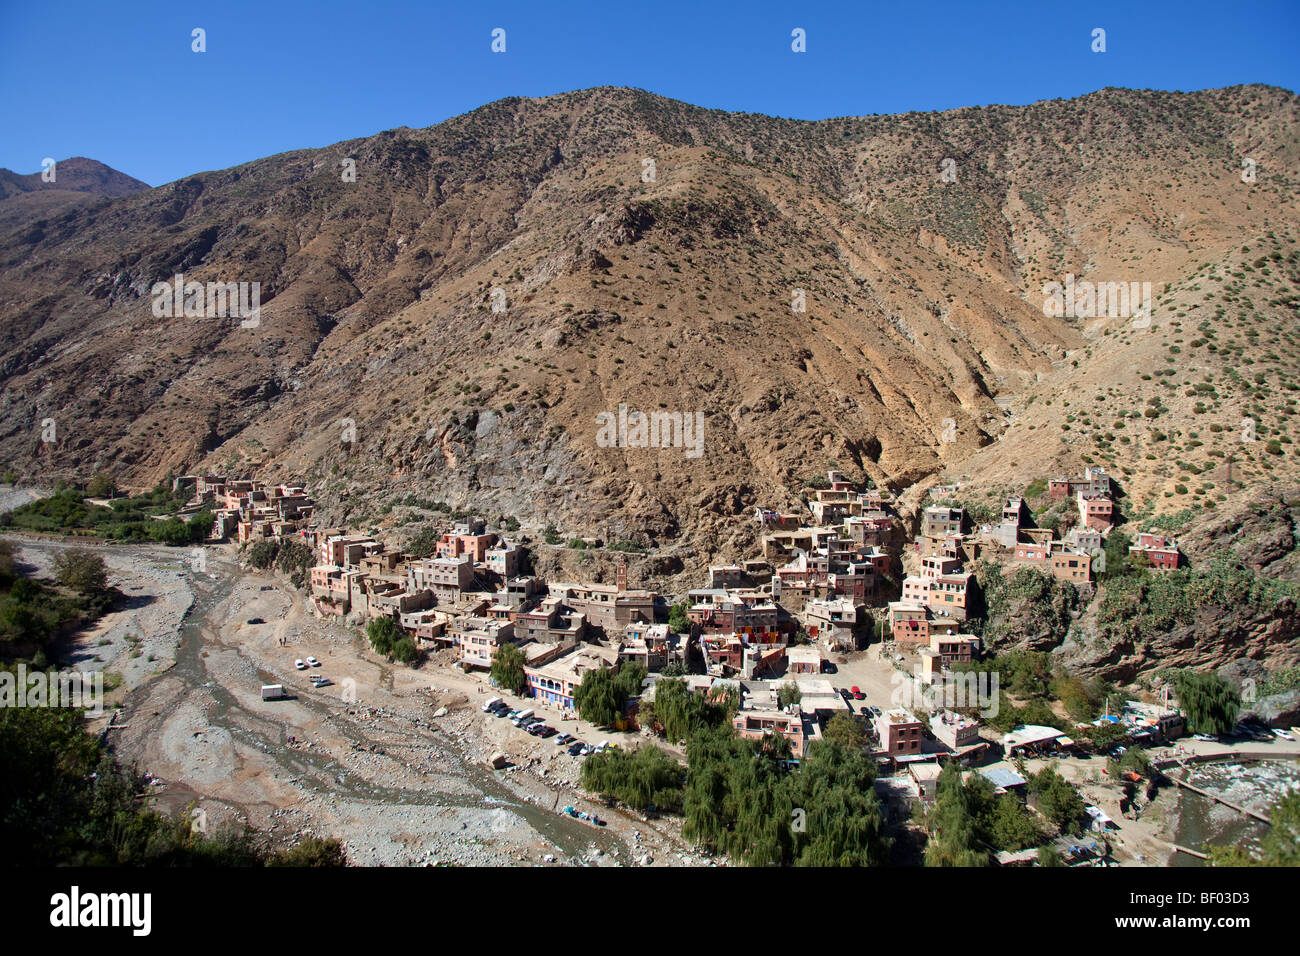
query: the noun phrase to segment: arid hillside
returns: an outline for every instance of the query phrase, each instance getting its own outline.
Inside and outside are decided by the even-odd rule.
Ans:
[[[0,464],[32,482],[109,472],[129,487],[204,468],[306,479],[332,518],[368,527],[400,523],[433,501],[584,535],[677,551],[687,563],[742,553],[754,532],[736,518],[756,504],[792,506],[805,479],[832,466],[898,488],[947,473],[991,495],[1090,460],[1110,462],[1137,509],[1178,510],[1236,487],[1215,471],[1232,457],[1242,486],[1300,477],[1288,428],[1296,403],[1298,98],[1275,88],[1240,87],[1192,94],[1107,90],[1077,100],[808,122],[707,110],[633,90],[602,88],[539,99],[505,99],[425,130],[399,129],[317,150],[293,152],[94,203],[18,207],[26,193],[0,200]],[[1044,314],[1044,286],[1067,277],[1154,285],[1152,322]],[[703,415],[699,448],[602,447],[596,416],[619,409]],[[178,275],[202,283],[259,283],[260,316],[157,316],[153,287]],[[1245,416],[1255,417],[1255,444],[1232,443]]]

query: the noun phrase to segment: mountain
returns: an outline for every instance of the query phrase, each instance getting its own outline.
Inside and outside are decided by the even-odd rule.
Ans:
[[[147,184],[94,160],[83,157],[74,157],[55,162],[53,181],[46,181],[41,172],[24,175],[0,168],[0,201],[20,194],[41,191],[60,191],[84,193],[100,197],[119,198],[150,188]]]
[[[1297,385],[1297,96],[1278,88],[1247,86],[1190,93],[1106,89],[1074,100],[808,122],[704,109],[632,89],[600,88],[537,99],[507,98],[424,130],[398,129],[316,150],[296,151],[0,227],[0,463],[34,481],[109,472],[129,487],[204,468],[306,479],[332,518],[368,528],[403,524],[432,502],[577,534],[653,546],[671,557],[650,570],[664,573],[750,552],[753,506],[794,507],[806,479],[833,467],[896,489],[951,476],[987,499],[1092,461],[1109,463],[1129,493],[1128,514],[1170,514],[1300,478],[1290,434]],[[1044,314],[1045,285],[1068,277],[1153,284],[1151,322]],[[152,287],[180,273],[187,281],[260,283],[260,319],[156,317]],[[620,408],[703,414],[703,450],[603,447],[597,416]],[[1230,441],[1253,416],[1254,443]],[[56,440],[41,441],[42,420],[54,419]],[[1216,477],[1231,452],[1234,481]]]

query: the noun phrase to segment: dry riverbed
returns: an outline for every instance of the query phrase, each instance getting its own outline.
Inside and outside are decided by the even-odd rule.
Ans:
[[[107,714],[120,704],[123,713],[108,735],[120,758],[156,776],[156,803],[165,810],[201,810],[209,830],[229,820],[245,821],[287,844],[306,834],[339,837],[353,862],[362,865],[709,865],[680,840],[677,820],[650,820],[591,801],[575,786],[581,765],[548,740],[538,740],[480,711],[490,691],[483,682],[434,659],[417,670],[387,663],[370,652],[359,629],[317,618],[299,593],[274,576],[242,572],[231,548],[206,548],[204,562],[193,561],[187,549],[92,544],[110,568],[110,583],[128,596],[128,606],[112,613],[67,649],[66,660],[123,674],[123,687],[108,698]],[[22,561],[45,572],[56,550],[85,542],[14,536]],[[316,690],[293,662],[314,655],[334,686]],[[597,813],[609,826],[599,827],[560,814],[566,804]],[[259,692],[262,683],[284,683],[292,699],[264,703]],[[486,762],[494,753],[506,753],[512,766],[493,772]],[[635,737],[585,732],[588,742]]]

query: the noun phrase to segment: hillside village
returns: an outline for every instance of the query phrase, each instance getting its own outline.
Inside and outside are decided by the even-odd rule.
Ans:
[[[936,771],[918,769],[950,759],[977,766],[995,753],[1066,753],[1075,741],[1053,727],[1020,726],[1002,735],[980,725],[979,712],[997,705],[998,695],[960,673],[986,650],[965,625],[985,611],[972,563],[981,558],[1012,567],[1032,567],[1089,594],[1115,512],[1113,478],[1097,467],[1047,482],[1051,499],[1073,499],[1079,519],[1064,536],[1036,527],[1021,497],[1006,499],[998,524],[973,525],[962,508],[951,503],[958,486],[934,487],[910,539],[890,493],[856,485],[834,470],[807,492],[807,514],[758,508],[752,518],[761,528],[761,553],[739,564],[711,566],[703,585],[676,597],[633,585],[622,562],[614,583],[548,581],[530,572],[527,548],[476,516],[456,521],[437,539],[431,555],[414,557],[373,537],[317,522],[311,497],[302,487],[209,475],[178,478],[174,488],[192,493],[184,512],[208,511],[214,516],[210,539],[247,545],[270,540],[301,540],[314,555],[307,588],[315,614],[361,625],[387,618],[423,653],[488,681],[494,657],[508,644],[523,653],[524,695],[568,713],[575,709],[575,695],[588,672],[639,664],[646,678],[615,723],[619,730],[636,729],[639,705],[654,701],[656,683],[665,676],[680,676],[692,691],[715,701],[734,695],[733,726],[742,738],[784,737],[797,761],[837,714],[859,714],[882,769],[907,778],[913,797],[922,798]],[[872,697],[889,696],[872,705],[859,687],[838,686],[836,662],[874,643],[883,651]],[[1167,709],[1130,702],[1125,715],[1135,739],[1177,737],[1182,720]],[[1130,550],[1154,572],[1173,570],[1183,561],[1175,540],[1165,534],[1143,532]]]

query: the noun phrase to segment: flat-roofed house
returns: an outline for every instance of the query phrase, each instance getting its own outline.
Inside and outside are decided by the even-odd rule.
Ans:
[[[733,719],[733,727],[739,735],[748,739],[760,740],[768,735],[781,736],[790,742],[792,756],[797,759],[803,756],[806,737],[805,722],[802,712],[798,711],[792,714],[777,710],[750,710],[738,712]]]
[[[594,669],[614,669],[618,662],[618,650],[590,644],[584,644],[568,652],[536,666],[526,664],[525,669],[529,695],[566,710],[574,710],[574,693],[581,684],[586,673]]]
[[[858,605],[851,601],[840,599],[810,601],[804,608],[804,615],[810,636],[820,641],[842,647],[856,648],[856,630],[859,618]]]
[[[1084,491],[1080,490],[1077,494],[1076,499],[1081,527],[1102,532],[1110,531],[1113,521],[1113,503],[1110,497],[1103,493]]]
[[[426,558],[409,562],[407,566],[408,587],[412,590],[431,590],[441,602],[454,603],[460,600],[464,592],[468,591],[474,580],[474,570],[469,554],[453,558]]]
[[[787,674],[794,676],[807,675],[811,676],[820,675],[822,668],[822,657],[820,651],[814,646],[794,646],[787,649]]]
[[[930,581],[928,605],[937,615],[949,616],[958,621],[964,621],[973,602],[973,592],[976,586],[974,574],[968,572],[960,573],[944,574]]]
[[[1144,559],[1152,570],[1165,572],[1178,569],[1182,557],[1176,539],[1172,536],[1154,532],[1140,532],[1136,543],[1129,548],[1130,555]]]
[[[921,604],[907,601],[899,601],[888,604],[888,628],[893,640],[902,643],[928,646],[930,638],[930,626],[928,609]]]
[[[456,619],[453,627],[456,643],[460,650],[461,665],[486,669],[490,669],[492,660],[498,648],[505,643],[513,643],[514,627],[511,622],[479,617]]]
[[[884,712],[873,721],[880,746],[880,752],[890,757],[902,757],[915,756],[921,753],[923,734],[923,723],[910,712],[900,709],[895,709]]]

